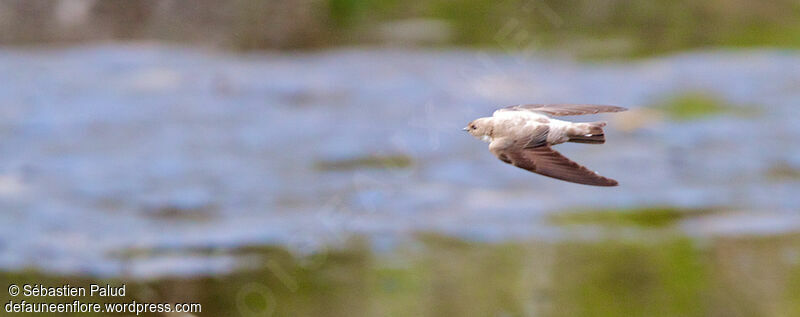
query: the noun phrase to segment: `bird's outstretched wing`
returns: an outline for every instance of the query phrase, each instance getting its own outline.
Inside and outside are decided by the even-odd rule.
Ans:
[[[601,186],[617,186],[618,182],[612,179],[606,178],[567,158],[551,148],[546,142],[547,133],[550,129],[543,125],[527,142],[508,142],[508,140],[497,140],[492,142],[499,142],[494,146],[490,145],[490,150],[501,160],[512,165],[538,174],[570,182],[588,185]]]
[[[502,108],[496,111],[530,111],[544,113],[553,116],[567,116],[602,113],[607,112],[617,112],[626,111],[627,108],[615,106],[605,105],[577,104],[526,104],[522,105],[515,105]]]

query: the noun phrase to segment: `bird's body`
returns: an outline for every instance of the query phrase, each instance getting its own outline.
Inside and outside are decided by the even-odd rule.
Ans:
[[[577,123],[555,119],[549,116],[577,115],[604,112],[619,112],[627,109],[613,106],[563,104],[565,105],[522,105],[506,107],[495,111],[492,117],[479,118],[471,122],[465,130],[477,138],[490,143],[489,150],[502,161],[527,170],[547,176],[575,183],[600,186],[617,186],[617,181],[603,177],[568,159],[552,149],[551,146],[567,142],[601,144],[605,142],[603,128],[606,122],[583,122]]]
[[[573,123],[547,117],[546,115],[535,112],[525,111],[505,111],[497,110],[490,119],[490,124],[498,129],[491,129],[490,132],[495,132],[482,140],[491,142],[495,138],[499,138],[508,137],[517,138],[529,136],[537,129],[543,126],[547,126],[550,130],[547,139],[548,144],[553,145],[563,143],[569,139],[566,136],[572,127]]]

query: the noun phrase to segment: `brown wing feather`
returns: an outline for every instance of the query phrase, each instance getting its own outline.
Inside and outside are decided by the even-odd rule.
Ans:
[[[503,152],[513,165],[538,174],[566,181],[582,184],[598,186],[614,186],[618,185],[618,181],[601,176],[594,172],[570,160],[548,146],[545,145],[534,148],[522,149],[517,148]]]
[[[501,109],[507,111],[531,111],[544,113],[553,116],[569,116],[576,115],[593,114],[609,112],[617,112],[626,111],[627,108],[615,106],[605,105],[577,104],[526,104],[520,105],[509,106]]]
[[[617,181],[601,176],[585,167],[572,161],[546,145],[533,148],[523,149],[517,148],[501,152],[514,166],[539,174],[570,182],[587,185],[602,186],[617,186]]]
[[[602,176],[570,160],[551,148],[545,141],[549,132],[549,127],[540,125],[532,134],[527,142],[520,142],[507,138],[498,139],[492,142],[489,147],[491,152],[504,162],[529,171],[546,176],[566,181],[582,184],[598,186],[614,186],[618,185],[617,181]]]

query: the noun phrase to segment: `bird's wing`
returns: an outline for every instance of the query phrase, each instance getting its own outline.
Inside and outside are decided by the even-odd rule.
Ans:
[[[626,111],[627,108],[615,106],[605,105],[577,104],[526,104],[522,105],[515,105],[502,108],[496,111],[527,111],[538,112],[553,116],[567,116],[602,113],[607,112],[617,112]]]
[[[588,185],[601,186],[614,186],[619,185],[617,181],[602,176],[572,161],[551,148],[546,142],[548,127],[542,126],[531,138],[528,142],[509,142],[509,140],[496,140],[497,144],[490,144],[490,150],[501,160],[512,165],[538,174],[570,182]]]

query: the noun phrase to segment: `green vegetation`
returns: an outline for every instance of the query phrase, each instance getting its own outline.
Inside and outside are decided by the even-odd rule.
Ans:
[[[766,174],[767,178],[777,181],[794,180],[800,180],[800,168],[793,166],[787,162],[781,162],[773,165],[767,170]]]
[[[708,292],[710,281],[708,264],[699,249],[694,246],[690,240],[682,238],[676,238],[661,243],[656,247],[629,241],[604,241],[593,243],[568,243],[560,248],[554,268],[557,281],[554,285],[555,306],[560,308],[555,310],[553,316],[708,316],[710,299]]]
[[[728,111],[728,107],[725,106],[725,102],[719,98],[710,94],[701,92],[689,92],[670,97],[656,106],[657,108],[662,110],[674,120],[689,120],[707,117]]]
[[[450,31],[440,45],[474,46],[512,51],[550,49],[582,57],[618,57],[645,56],[680,50],[710,47],[745,47],[762,46],[800,48],[800,2],[793,0],[774,0],[767,3],[737,0],[662,0],[644,1],[622,0],[511,0],[507,1],[477,0],[296,0],[278,1],[242,0],[223,2],[200,0],[164,6],[155,1],[95,1],[84,15],[68,21],[61,16],[75,16],[68,5],[43,5],[36,1],[22,1],[6,5],[3,9],[9,11],[0,31],[0,43],[28,43],[143,38],[217,45],[247,50],[281,48],[290,49],[378,43],[390,40],[381,32],[386,23],[419,19],[435,20],[450,26]],[[435,32],[424,28],[412,28],[401,32]]]
[[[386,156],[374,155],[361,157],[347,159],[324,161],[317,161],[314,166],[317,170],[326,171],[333,171],[352,170],[366,168],[391,169],[406,168],[412,165],[413,161],[410,157],[403,155],[390,155]]]
[[[588,0],[543,1],[523,0],[504,1],[472,0],[398,1],[394,0],[328,0],[332,21],[348,21],[334,24],[333,33],[363,32],[382,22],[400,19],[421,17],[442,20],[451,25],[455,32],[454,44],[484,46],[515,50],[546,48],[567,49],[574,54],[585,57],[640,56],[693,48],[724,46],[734,47],[765,46],[800,47],[800,4],[792,0],[773,1],[769,4],[732,0],[695,1],[685,0],[673,1],[665,0],[647,1],[613,0],[600,2]],[[604,45],[592,45],[598,41],[607,45],[623,44],[621,49],[596,49]],[[345,24],[346,28],[336,27]]]
[[[633,238],[548,242],[479,243],[435,235],[421,235],[411,248],[402,248],[391,254],[372,252],[364,240],[353,239],[342,248],[326,250],[309,256],[298,256],[280,247],[258,246],[229,250],[189,250],[188,255],[234,255],[248,259],[248,269],[214,276],[175,277],[152,280],[94,278],[83,276],[59,276],[28,271],[0,273],[0,283],[86,286],[90,283],[126,283],[127,293],[124,298],[80,297],[83,302],[198,302],[203,304],[202,315],[283,316],[498,316],[794,316],[800,309],[800,267],[794,251],[800,247],[800,235],[722,238],[705,239],[701,245],[681,235],[663,234],[663,239],[643,241]],[[162,250],[155,252],[130,251],[128,261],[163,255],[179,256],[182,252]],[[3,291],[0,301],[67,302],[73,298],[11,298]]]
[[[717,96],[712,93],[701,91],[687,91],[666,97],[651,105],[652,108],[660,111],[673,120],[680,121],[687,121],[711,117],[722,114],[729,114],[734,116],[751,118],[761,115],[763,109],[756,105],[731,105],[722,98]]]
[[[649,227],[653,228],[670,226],[678,221],[687,217],[695,216],[709,212],[706,210],[689,210],[670,207],[647,207],[624,210],[597,210],[573,212],[566,212],[556,213],[550,216],[550,221],[556,224],[563,225],[586,224],[595,225]]]

